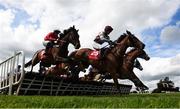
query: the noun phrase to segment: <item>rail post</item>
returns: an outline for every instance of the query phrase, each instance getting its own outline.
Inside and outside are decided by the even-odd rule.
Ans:
[[[14,71],[15,66],[16,56],[16,52],[14,52],[14,57],[12,61],[14,61],[12,63],[11,70],[9,76],[9,93],[7,94],[12,95],[12,90],[13,78],[15,70]]]

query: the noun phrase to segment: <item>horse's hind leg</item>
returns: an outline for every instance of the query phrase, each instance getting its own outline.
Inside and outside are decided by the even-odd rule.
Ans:
[[[120,93],[120,88],[118,83],[118,79],[116,74],[116,70],[114,70],[112,69],[110,73],[111,76],[114,82],[114,83]]]
[[[33,57],[31,61],[31,71],[29,72],[33,73],[33,68],[36,64],[40,62],[39,58],[38,57],[38,52],[36,52]]]

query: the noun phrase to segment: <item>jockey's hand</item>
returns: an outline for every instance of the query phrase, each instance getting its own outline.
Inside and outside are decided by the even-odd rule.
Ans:
[[[110,40],[108,43],[110,44],[108,45],[114,45],[114,42]]]

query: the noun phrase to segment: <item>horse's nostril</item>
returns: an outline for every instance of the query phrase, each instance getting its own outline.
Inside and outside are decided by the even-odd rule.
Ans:
[[[143,50],[145,48],[145,44],[143,44]]]
[[[151,59],[149,58],[151,57],[147,57],[147,60]]]
[[[80,48],[80,44],[77,44],[76,48],[78,48],[76,49]]]
[[[80,47],[80,45],[78,43],[75,47],[75,49],[79,49]]]

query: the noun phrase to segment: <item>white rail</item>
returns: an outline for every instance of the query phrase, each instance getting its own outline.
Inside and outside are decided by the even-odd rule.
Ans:
[[[0,91],[5,90],[9,91],[9,95],[13,94],[12,93],[12,90],[13,86],[17,85],[22,79],[24,75],[24,67],[25,59],[24,52],[22,51],[18,51],[20,52],[16,52],[15,51],[14,56],[13,56],[0,63]]]

